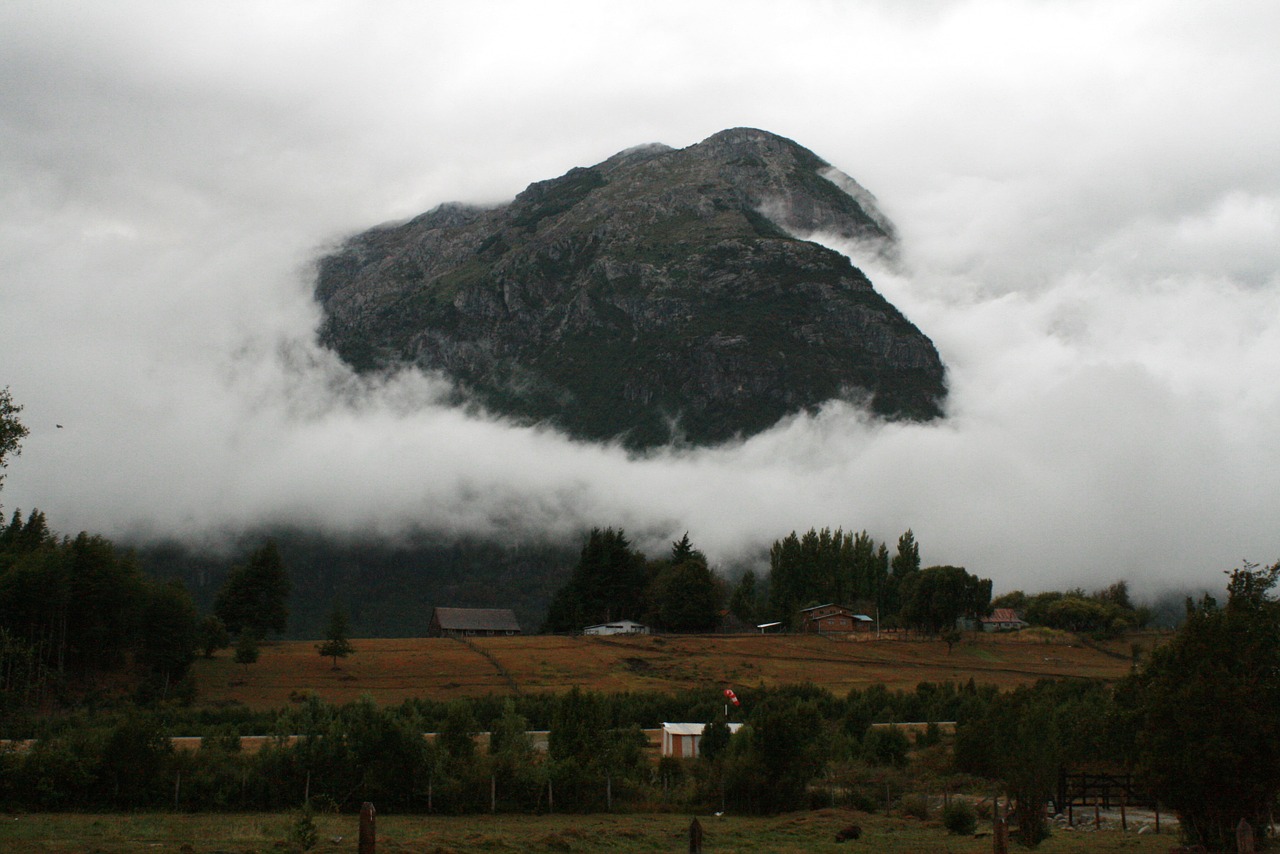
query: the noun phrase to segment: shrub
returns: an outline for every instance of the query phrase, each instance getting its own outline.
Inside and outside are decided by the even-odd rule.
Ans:
[[[958,835],[972,835],[976,830],[978,821],[976,811],[968,801],[956,800],[951,802],[944,808],[942,818],[944,826],[950,833]]]
[[[929,815],[929,805],[927,796],[923,795],[912,795],[904,798],[902,802],[902,811],[904,815],[921,820],[927,820]]]

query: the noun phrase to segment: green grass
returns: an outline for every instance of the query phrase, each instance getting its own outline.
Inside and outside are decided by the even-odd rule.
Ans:
[[[382,854],[417,852],[662,852],[685,850],[690,816],[681,814],[627,814],[575,816],[378,816],[376,849]],[[293,816],[286,814],[178,815],[164,814],[108,815],[57,814],[0,816],[0,850],[43,854],[151,852],[190,852],[198,854],[284,851]],[[710,852],[876,852],[880,854],[977,854],[991,851],[990,823],[979,823],[979,837],[950,836],[939,822],[826,809],[771,817],[699,817],[705,831],[704,850]],[[1176,836],[1103,831],[1057,833],[1036,850],[1049,854],[1089,854],[1163,852],[1175,844]],[[321,815],[316,818],[320,842],[314,852],[348,852],[355,849],[359,823],[355,815]],[[833,840],[838,829],[857,823],[864,832],[860,841],[838,844]]]

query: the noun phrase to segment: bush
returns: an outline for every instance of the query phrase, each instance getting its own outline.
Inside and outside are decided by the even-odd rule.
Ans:
[[[921,820],[927,820],[929,816],[929,805],[927,796],[923,795],[912,795],[904,798],[902,802],[902,811],[904,815]]]
[[[943,824],[950,833],[958,835],[971,835],[977,830],[977,815],[973,807],[968,801],[956,800],[948,804],[943,811]]]

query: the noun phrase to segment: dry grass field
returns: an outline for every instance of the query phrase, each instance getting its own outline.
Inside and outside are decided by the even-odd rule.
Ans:
[[[577,685],[599,691],[669,691],[713,685],[750,687],[812,682],[838,693],[879,683],[893,689],[913,689],[919,682],[968,681],[1010,688],[1042,678],[1118,678],[1130,671],[1129,640],[1100,649],[1062,633],[1027,633],[971,636],[948,652],[944,642],[920,640],[848,640],[809,635],[742,635],[595,637],[532,636],[461,641],[450,639],[369,639],[352,641],[357,652],[332,669],[331,661],[317,654],[314,642],[282,642],[263,644],[260,661],[247,667],[233,663],[230,650],[195,665],[201,703],[216,705],[235,703],[261,709],[282,707],[311,691],[332,702],[344,703],[369,693],[380,704],[393,704],[414,696],[441,699],[521,692],[560,692]],[[1140,641],[1149,649],[1158,638],[1154,636]]]
[[[378,816],[376,849],[382,854],[496,852],[671,852],[687,850],[688,814],[596,815],[577,816]],[[197,854],[283,851],[293,817],[283,814],[179,815],[157,813],[128,815],[71,814],[0,816],[0,850],[51,854],[165,852]],[[938,821],[827,809],[769,817],[703,816],[704,851],[782,854],[817,852],[872,852],[883,854],[981,854],[992,851],[989,825],[979,828],[988,834],[975,838],[949,835]],[[1176,841],[1174,834],[1141,834],[1129,831],[1057,832],[1036,850],[1042,854],[1152,854],[1167,851]],[[313,850],[319,854],[354,851],[359,823],[354,815],[323,815],[316,818],[320,844]],[[862,839],[841,844],[834,841],[836,832],[854,822],[863,829]]]

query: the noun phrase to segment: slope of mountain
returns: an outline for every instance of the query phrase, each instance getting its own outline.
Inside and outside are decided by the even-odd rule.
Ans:
[[[676,442],[708,444],[760,432],[787,415],[836,398],[855,399],[888,418],[938,418],[946,391],[944,367],[931,341],[880,295],[846,257],[802,238],[820,232],[855,240],[879,254],[893,255],[897,236],[869,193],[806,148],[763,130],[728,129],[681,151],[655,144],[629,149],[591,167],[531,185],[508,204],[488,209],[448,203],[402,224],[377,227],[356,236],[320,262],[315,295],[325,311],[319,339],[359,371],[409,364],[444,373],[456,382],[460,397],[522,420],[551,422],[575,436],[595,440],[619,439],[634,449]]]

